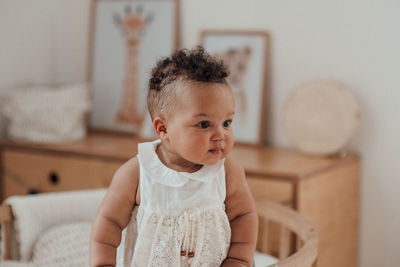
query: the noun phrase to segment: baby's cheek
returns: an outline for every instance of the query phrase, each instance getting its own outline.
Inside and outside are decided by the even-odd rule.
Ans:
[[[205,149],[204,146],[204,142],[200,139],[202,138],[198,138],[194,135],[190,136],[188,136],[184,139],[186,140],[182,140],[183,146],[186,151],[192,154],[195,154],[200,152],[200,151]]]
[[[234,143],[234,137],[232,133],[230,134],[226,137],[226,145],[232,147]]]

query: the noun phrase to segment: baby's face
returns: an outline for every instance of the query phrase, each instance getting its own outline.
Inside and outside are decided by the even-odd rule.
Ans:
[[[203,165],[211,165],[216,163],[229,154],[233,146],[234,140],[231,125],[234,114],[234,98],[231,88],[226,84],[212,83],[190,82],[181,81],[177,83],[176,94],[176,104],[167,119],[168,138],[172,147],[179,156],[183,159],[192,163]]]

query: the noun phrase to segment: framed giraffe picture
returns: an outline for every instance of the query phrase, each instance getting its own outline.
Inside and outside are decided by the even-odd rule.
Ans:
[[[262,31],[256,31],[214,30],[205,30],[200,33],[200,44],[212,55],[220,59],[228,66],[230,73],[228,77],[228,81],[233,91],[235,99],[235,115],[232,126],[236,142],[239,143],[261,145],[263,142],[266,114],[268,74],[269,50],[269,33]]]
[[[147,87],[151,69],[159,58],[170,55],[174,50],[178,49],[179,37],[179,0],[91,0],[91,7],[90,45],[89,56],[88,78],[92,86],[92,108],[89,120],[89,129],[138,134],[142,133],[148,137],[152,136],[152,131],[147,129],[149,124],[149,118],[146,106]]]

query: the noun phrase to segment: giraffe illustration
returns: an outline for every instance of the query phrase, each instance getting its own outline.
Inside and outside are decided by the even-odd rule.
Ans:
[[[125,71],[123,85],[123,91],[121,95],[119,109],[115,117],[115,123],[131,125],[138,128],[141,126],[143,119],[143,114],[137,110],[138,99],[139,81],[138,77],[139,73],[139,54],[140,46],[144,33],[145,27],[150,23],[152,19],[151,15],[143,16],[143,9],[139,6],[133,14],[129,5],[125,9],[125,14],[122,18],[118,15],[114,15],[114,21],[118,27],[122,30],[124,36],[124,40],[126,51]]]
[[[230,74],[228,80],[231,86],[241,114],[245,117],[247,110],[247,96],[244,84],[244,82],[248,67],[248,63],[251,55],[251,46],[245,46],[241,48],[231,48],[226,51],[222,52],[217,52],[213,55],[224,61],[223,62],[227,65],[230,70]]]

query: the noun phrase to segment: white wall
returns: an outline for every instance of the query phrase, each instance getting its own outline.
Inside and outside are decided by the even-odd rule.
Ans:
[[[38,0],[34,1],[16,0],[0,0],[0,89],[8,88],[27,84],[54,83],[60,83],[84,80],[86,68],[88,15],[89,5],[88,1],[72,0],[65,1],[61,0]]]
[[[400,261],[400,210],[398,206],[400,202],[400,174],[396,164],[400,164],[400,108],[398,104],[400,97],[400,18],[400,2],[396,0],[350,0],[346,1],[308,0],[297,1],[281,0],[182,0],[182,38],[181,45],[191,47],[197,43],[199,31],[206,28],[233,29],[257,29],[270,31],[271,37],[270,85],[268,115],[270,120],[268,138],[271,143],[285,146],[289,145],[284,136],[279,121],[280,111],[289,92],[302,82],[317,78],[333,78],[345,83],[357,96],[361,104],[362,124],[360,131],[351,148],[358,151],[362,158],[361,204],[360,267],[397,266]],[[0,89],[4,90],[29,83],[56,83],[85,80],[87,45],[88,0],[37,0],[33,1],[11,0],[0,0]]]

